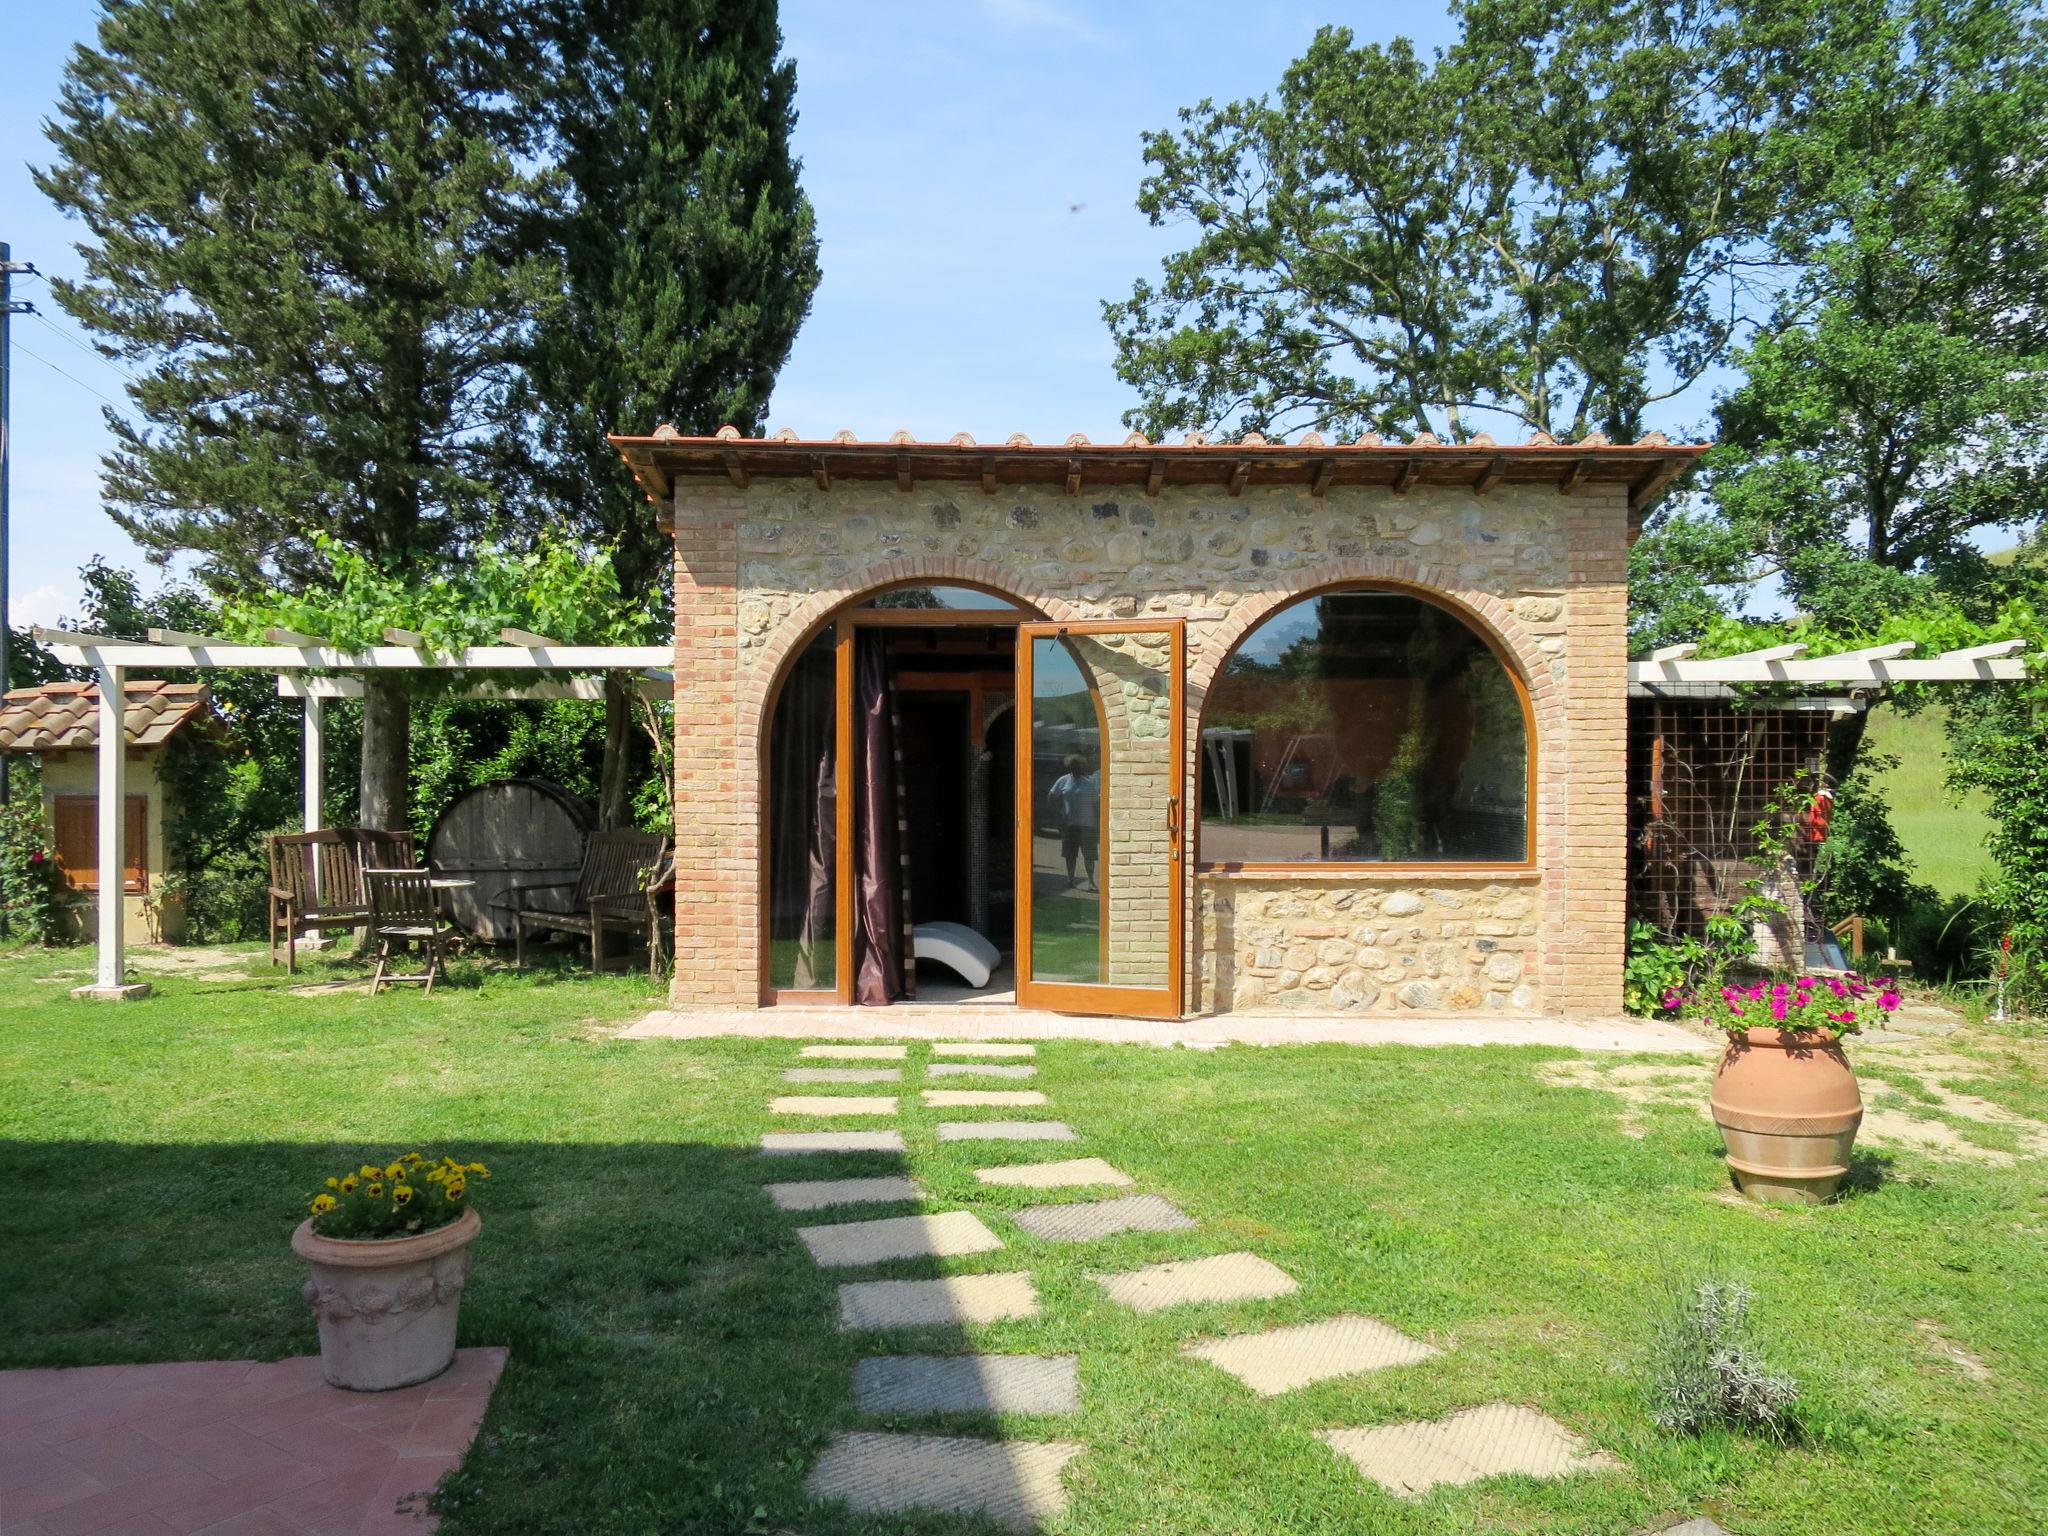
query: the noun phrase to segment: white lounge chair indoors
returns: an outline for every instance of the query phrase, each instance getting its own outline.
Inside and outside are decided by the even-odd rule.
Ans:
[[[970,988],[979,989],[987,985],[994,970],[1000,963],[1000,953],[988,939],[966,925],[952,922],[930,922],[915,925],[913,932],[913,951],[916,959],[936,961],[952,969],[962,977]]]

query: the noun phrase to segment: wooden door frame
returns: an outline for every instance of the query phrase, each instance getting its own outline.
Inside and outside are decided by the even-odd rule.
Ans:
[[[1186,787],[1184,700],[1186,620],[1103,620],[1019,623],[1017,644],[1016,741],[1015,964],[1019,1007],[1041,1006],[1053,1011],[1177,1019],[1185,1014]],[[1031,737],[1034,640],[1072,635],[1160,633],[1169,636],[1169,764],[1167,881],[1169,892],[1167,978],[1161,987],[1131,987],[1097,983],[1038,982],[1031,974],[1035,774]],[[1109,736],[1099,691],[1091,688],[1102,729],[1099,804],[1109,807]],[[1102,943],[1108,945],[1108,814],[1101,816],[1103,845],[1098,886],[1103,904]]]

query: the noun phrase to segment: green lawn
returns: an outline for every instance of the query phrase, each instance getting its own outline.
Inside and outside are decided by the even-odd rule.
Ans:
[[[1900,764],[1877,779],[1887,799],[1893,824],[1909,857],[1915,875],[1949,898],[1971,895],[1994,864],[1984,842],[1990,825],[1987,798],[1976,790],[1960,798],[1946,786],[1946,710],[1934,704],[1911,716],[1881,704],[1871,713],[1866,740],[1869,747],[1897,756]]]
[[[1075,1437],[1091,1448],[1070,1467],[1070,1534],[1547,1532],[1613,1536],[1703,1509],[1745,1536],[2038,1531],[2048,1525],[2048,1167],[1866,1157],[1853,1196],[1827,1210],[1771,1213],[1728,1202],[1713,1130],[1684,1107],[1640,1109],[1645,1135],[1624,1135],[1618,1099],[1538,1079],[1557,1051],[1304,1048],[1198,1051],[1051,1043],[1039,1047],[1039,1085],[1086,1140],[1050,1155],[1102,1155],[1200,1219],[1200,1229],[1070,1247],[1035,1241],[1000,1217],[1033,1197],[976,1184],[977,1160],[1036,1161],[1048,1148],[938,1147],[928,1111],[905,1107],[910,1164],[936,1207],[980,1210],[1009,1246],[943,1266],[954,1273],[1028,1267],[1043,1301],[1038,1319],[891,1341],[887,1348],[1078,1352],[1085,1406],[1072,1420],[950,1421],[978,1433]],[[654,1000],[644,978],[457,972],[436,996],[297,995],[269,978],[176,977],[141,1004],[88,1006],[63,996],[88,954],[0,958],[0,1366],[305,1353],[316,1347],[286,1239],[307,1193],[330,1168],[415,1147],[488,1160],[478,1269],[466,1294],[462,1342],[509,1344],[511,1360],[469,1461],[444,1492],[445,1533],[960,1532],[960,1519],[864,1522],[806,1505],[801,1482],[828,1436],[853,1424],[848,1373],[866,1345],[835,1332],[834,1276],[813,1267],[761,1180],[890,1170],[892,1159],[760,1159],[752,1150],[794,1041],[627,1042],[607,1030]],[[1787,1449],[1742,1438],[1671,1439],[1650,1425],[1637,1382],[1646,1320],[1675,1276],[1712,1263],[1756,1283],[1769,1353],[1806,1385],[1808,1439]],[[1366,1484],[1311,1437],[1313,1429],[1431,1417],[1500,1398],[1556,1415],[1625,1464],[1622,1471],[1547,1482],[1505,1478],[1404,1503]],[[1177,1349],[1191,1335],[1333,1316],[1362,1311],[1445,1348],[1440,1359],[1265,1400]],[[1109,1303],[1089,1272],[1238,1248],[1255,1249],[1301,1279],[1299,1294],[1271,1302],[1136,1316]],[[2043,1103],[2037,1057],[2002,1064],[2017,1108]]]

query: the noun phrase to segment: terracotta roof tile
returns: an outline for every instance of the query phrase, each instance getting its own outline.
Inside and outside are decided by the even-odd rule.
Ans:
[[[98,688],[92,683],[61,681],[7,692],[0,700],[0,754],[96,748],[98,740]],[[159,746],[186,725],[197,722],[211,729],[219,729],[208,688],[196,682],[133,680],[125,684],[124,737],[130,746]]]

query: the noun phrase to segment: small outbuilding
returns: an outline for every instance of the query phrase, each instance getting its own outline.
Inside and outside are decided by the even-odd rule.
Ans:
[[[715,1008],[949,1000],[1164,1018],[1223,1011],[1608,1015],[1620,1009],[1628,876],[1626,552],[1646,508],[1704,449],[1651,436],[1638,443],[1321,441],[1005,442],[709,437],[662,431],[613,441],[673,528],[676,543],[677,1007]],[[971,927],[1001,958],[985,986],[967,990],[916,964],[920,928]]]
[[[175,791],[166,781],[163,768],[176,752],[216,747],[226,732],[206,687],[198,683],[136,680],[125,683],[123,719],[127,766],[122,833],[122,898],[128,920],[157,940],[176,943],[184,937],[185,913],[169,871],[166,831],[181,814]],[[96,907],[102,897],[98,859],[99,815],[96,766],[99,737],[99,692],[93,683],[62,681],[8,691],[0,701],[0,753],[38,758],[45,816],[67,892],[67,923],[75,937],[90,937],[96,930]]]

